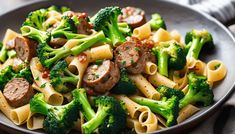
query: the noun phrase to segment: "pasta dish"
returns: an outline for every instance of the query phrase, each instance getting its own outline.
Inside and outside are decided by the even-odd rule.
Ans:
[[[153,132],[179,124],[196,113],[203,107],[212,105],[214,97],[213,90],[213,83],[222,80],[226,76],[227,70],[223,62],[216,59],[207,62],[199,60],[215,47],[212,34],[205,29],[189,29],[184,38],[177,30],[169,30],[163,16],[157,13],[152,14],[151,19],[147,19],[144,10],[136,7],[126,7],[122,8],[115,6],[102,8],[95,14],[90,16],[84,12],[71,11],[68,7],[51,6],[47,8],[40,9],[30,12],[20,28],[20,34],[8,28],[0,46],[0,109],[3,114],[16,125],[26,125],[29,130],[42,130],[46,133],[53,134],[65,134],[73,130],[86,134],[95,133],[105,133],[127,133],[131,131],[139,134]]]

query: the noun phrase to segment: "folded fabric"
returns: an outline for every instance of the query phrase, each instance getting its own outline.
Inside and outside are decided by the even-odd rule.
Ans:
[[[223,23],[225,23],[235,18],[235,0],[178,0],[177,3],[189,5],[195,9],[209,14],[217,19]],[[173,0],[172,0],[170,1],[175,1]]]

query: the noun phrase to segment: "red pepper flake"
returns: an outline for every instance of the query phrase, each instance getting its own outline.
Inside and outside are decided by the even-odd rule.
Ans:
[[[146,40],[145,45],[146,43],[146,46],[150,49],[154,47],[154,43],[153,40]]]
[[[84,53],[82,53],[78,55],[78,60],[82,63],[86,62],[87,60],[87,55]]]
[[[87,13],[84,12],[82,13],[77,14],[78,19],[81,19],[87,17]]]
[[[42,74],[42,78],[48,78],[50,74],[49,71],[50,70],[45,70]]]
[[[89,29],[93,29],[93,24],[92,23],[88,23],[88,27]]]
[[[87,90],[86,90],[88,95],[92,96],[96,94],[95,93],[93,90],[89,89]]]

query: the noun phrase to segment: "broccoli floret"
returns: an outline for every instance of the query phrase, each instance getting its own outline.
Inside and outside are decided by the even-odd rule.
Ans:
[[[32,84],[33,82],[33,78],[32,73],[30,69],[30,67],[26,67],[24,68],[17,73],[16,73],[15,77],[18,78],[25,78],[28,82]]]
[[[91,19],[91,23],[92,21],[95,30],[98,31],[102,30],[106,36],[107,37],[112,41],[113,46],[117,46],[118,44],[122,43],[126,40],[125,37],[119,29],[118,24],[118,15],[122,14],[121,9],[118,7],[106,7],[102,9],[92,18]]]
[[[152,49],[154,53],[157,57],[158,61],[158,65],[159,73],[163,75],[168,77],[168,66],[170,70],[171,69],[178,70],[183,69],[186,64],[186,56],[184,52],[183,48],[179,47],[181,46],[175,42],[162,42],[157,46]]]
[[[213,41],[212,35],[206,30],[197,30],[195,29],[190,32],[186,33],[185,39],[185,43],[189,45],[189,49],[187,54],[187,58],[194,57],[192,58],[198,59],[200,53],[202,49],[209,50],[213,49],[215,47]]]
[[[180,90],[175,89],[167,87],[168,86],[165,86],[161,85],[163,86],[159,86],[158,85],[157,90],[161,95],[161,97],[165,97],[170,98],[173,96],[175,96],[179,98],[180,99],[182,99],[184,97],[184,93]]]
[[[77,55],[89,48],[93,45],[101,41],[105,40],[105,37],[103,32],[102,31],[90,36],[89,36],[85,38],[79,39],[76,40],[77,44],[71,48],[64,46],[60,48],[55,49],[50,47],[47,43],[43,43],[39,44],[37,50],[37,54],[39,58],[42,65],[48,68],[52,67],[53,64],[59,60],[72,54],[73,55]]]
[[[46,133],[55,134],[63,134],[68,133],[73,126],[74,122],[78,119],[79,111],[79,102],[77,99],[77,95],[76,97],[78,91],[76,90],[75,89],[72,93],[73,97],[73,100],[67,104],[59,106],[54,106],[46,103],[46,102],[44,99],[44,95],[41,93],[36,94],[30,101],[30,109],[32,113],[39,113],[45,115],[46,117],[43,123],[43,127],[46,132]]]
[[[80,34],[76,34],[77,32],[77,28],[73,19],[67,16],[63,16],[59,24],[56,28],[51,31],[51,36],[55,38],[60,37],[66,37],[68,39],[83,38],[87,36],[87,35]]]
[[[14,78],[22,78],[26,79],[29,83],[32,83],[32,75],[30,70],[29,67],[24,68],[18,72],[17,72],[14,70],[13,70],[12,66],[7,66],[7,67],[1,70],[0,73],[0,89],[2,90],[5,86],[7,83],[8,82]]]
[[[57,6],[53,5],[51,6],[46,10],[51,11],[56,11],[60,13],[63,13],[67,11],[70,11],[70,8],[63,6]]]
[[[131,36],[132,35],[132,31],[128,24],[124,22],[120,23],[118,23],[118,25],[120,32],[123,32],[121,33],[125,36]]]
[[[166,29],[165,21],[163,19],[158,13],[155,13],[151,15],[151,20],[149,22],[152,30],[156,30],[155,31],[159,29],[160,28]]]
[[[23,24],[23,26],[28,26],[33,27],[37,29],[42,31],[46,31],[48,27],[44,27],[43,24],[43,22],[45,22],[47,18],[47,13],[49,12],[45,9],[40,9],[29,13],[28,17],[26,19]]]
[[[1,43],[3,42],[0,42],[0,50],[1,48],[0,53],[0,62],[5,62],[5,61],[7,57],[7,51],[6,46]]]
[[[192,72],[188,74],[189,84],[189,88],[187,93],[184,98],[180,100],[180,108],[182,108],[189,104],[200,102],[201,103],[205,106],[206,106],[210,105],[213,101],[214,96],[213,92],[210,88],[208,83],[207,82],[207,78],[205,76],[201,76],[197,75],[193,72]]]
[[[120,104],[117,100],[110,96],[100,96],[94,98],[94,104],[98,109],[94,117],[90,120],[84,124],[82,126],[83,129],[85,134],[89,134],[93,132],[94,130],[98,129],[99,133],[102,134],[106,134],[110,133],[115,134],[120,133],[120,131],[124,129],[126,125],[126,113],[123,109]]]
[[[9,66],[5,68],[0,71],[0,89],[2,90],[8,81],[10,81],[15,75],[15,73],[12,67],[13,66]]]
[[[23,36],[27,36],[27,37],[35,40],[40,43],[45,43],[49,41],[50,39],[51,34],[48,32],[41,31],[37,29],[30,26],[22,26],[21,29],[20,29]]]
[[[172,97],[168,99],[165,97],[164,97],[160,100],[159,101],[146,98],[137,96],[133,96],[135,97],[131,97],[132,100],[141,105],[148,106],[151,110],[152,111],[162,116],[167,120],[166,124],[168,127],[173,125],[177,124],[177,120],[176,120],[178,116],[179,112],[179,98],[176,96],[172,96]]]
[[[117,94],[124,94],[129,95],[133,94],[137,92],[136,90],[136,86],[134,84],[128,77],[127,72],[125,68],[122,68],[120,71],[120,77],[121,75],[119,82],[112,88],[111,92]]]
[[[58,62],[57,63],[51,70],[50,73],[50,79],[51,83],[56,91],[57,91],[61,93],[65,93],[70,91],[71,89],[71,87],[68,87],[68,83],[70,85],[76,86],[79,79],[80,78],[76,75],[70,72],[67,67],[69,65],[66,63],[67,62],[63,60]]]

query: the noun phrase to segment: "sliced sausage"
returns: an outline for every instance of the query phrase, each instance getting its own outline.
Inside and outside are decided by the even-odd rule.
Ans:
[[[134,29],[135,28],[140,26],[146,23],[146,20],[145,13],[142,9],[134,7],[126,7],[122,9],[122,12],[123,14],[119,16],[119,22],[124,22],[128,23],[129,26]]]
[[[108,91],[119,81],[120,75],[119,69],[117,65],[113,62],[109,60],[104,60],[101,65],[98,65],[94,64],[89,66],[86,71],[84,75],[83,80],[85,84],[85,86],[91,87],[93,90],[100,93],[104,93]]]
[[[36,56],[36,51],[37,43],[34,41],[28,38],[24,37],[16,37],[15,40],[15,48],[17,55],[17,57],[21,59],[21,60],[25,62],[29,62],[32,58]]]
[[[147,61],[150,61],[155,62],[155,56],[151,54],[150,50],[146,45],[141,43],[141,41],[136,38],[133,37],[116,48],[114,52],[115,57],[115,61],[121,69],[122,67],[126,68],[129,73],[136,74],[142,73],[144,70],[145,65]]]
[[[54,38],[50,40],[49,45],[53,47],[53,48],[57,48],[63,46],[67,41],[67,39],[63,38]]]
[[[34,92],[31,86],[28,81],[23,78],[14,78],[6,84],[4,90],[3,89],[3,94],[6,99],[11,106],[15,107],[19,107],[24,105],[28,103],[30,103],[29,102],[31,98],[34,94]]]
[[[92,26],[89,22],[88,19],[89,21],[87,13],[83,13],[77,12],[68,11],[63,14],[70,17],[76,16],[78,18],[79,22],[79,24],[77,26],[77,33],[80,34],[86,34],[88,35],[92,33]]]

